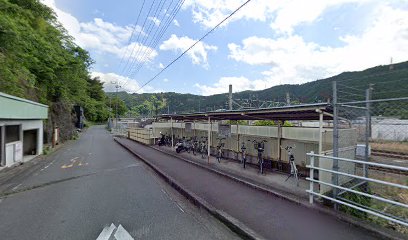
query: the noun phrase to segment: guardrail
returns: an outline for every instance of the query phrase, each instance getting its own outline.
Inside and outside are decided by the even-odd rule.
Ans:
[[[331,182],[326,182],[314,179],[314,170],[322,171],[353,178],[368,182],[372,182],[402,189],[408,190],[408,186],[367,177],[357,175],[343,172],[333,169],[327,169],[315,166],[315,158],[325,159],[352,163],[385,168],[408,172],[408,168],[404,167],[385,164],[372,162],[369,162],[351,159],[315,154],[314,152],[306,153],[310,158],[310,165],[305,166],[310,169],[310,177],[306,178],[309,182],[309,190],[305,191],[309,193],[309,203],[313,205],[314,196],[317,196],[333,202],[339,204],[385,219],[402,225],[408,227],[408,221],[400,218],[371,209],[367,206],[362,206],[358,204],[354,204],[351,202],[347,202],[338,198],[325,195],[314,191],[314,184],[316,183],[328,186],[334,189],[339,189],[345,192],[349,192],[374,199],[390,204],[408,209],[408,204],[403,203],[375,195],[355,190],[347,187],[334,184]]]

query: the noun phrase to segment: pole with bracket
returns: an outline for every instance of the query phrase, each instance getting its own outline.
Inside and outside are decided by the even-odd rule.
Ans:
[[[211,136],[212,126],[210,117],[208,117],[208,138],[207,151],[208,165],[210,162],[210,152]]]

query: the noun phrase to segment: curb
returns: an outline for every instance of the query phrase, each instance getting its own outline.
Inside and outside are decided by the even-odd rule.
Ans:
[[[265,239],[254,232],[254,231],[247,227],[242,223],[228,214],[215,208],[203,199],[198,196],[194,193],[188,190],[181,184],[161,170],[158,167],[151,163],[143,157],[130,149],[129,147],[114,138],[115,142],[116,142],[145,163],[150,167],[175,189],[197,206],[202,207],[212,215],[225,224],[229,228],[234,232],[244,239],[253,239],[259,240]]]
[[[167,155],[172,156],[189,163],[202,168],[216,173],[224,177],[245,185],[280,198],[291,202],[306,208],[311,209],[320,213],[328,215],[337,219],[343,222],[347,223],[356,227],[362,228],[383,239],[398,240],[402,240],[406,239],[403,235],[389,230],[383,227],[379,226],[373,226],[367,221],[350,216],[346,215],[341,212],[335,212],[322,206],[315,205],[311,205],[298,199],[291,196],[280,193],[271,189],[269,189],[251,182],[246,181],[224,172],[202,164],[175,154],[170,153],[154,147],[147,146],[155,150],[163,153]]]

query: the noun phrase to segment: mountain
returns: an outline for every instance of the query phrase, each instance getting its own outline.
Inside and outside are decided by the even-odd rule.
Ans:
[[[338,86],[338,93],[340,100],[363,100],[365,97],[365,91],[371,83],[373,88],[373,99],[384,98],[390,98],[408,96],[408,61],[395,64],[378,66],[361,71],[349,72],[344,72],[338,75],[302,84],[292,85],[288,84],[276,86],[267,89],[256,91],[245,91],[234,93],[233,96],[234,101],[244,106],[261,107],[282,105],[286,100],[286,95],[288,92],[292,103],[306,103],[327,102],[332,96],[332,82],[337,80]],[[161,109],[160,113],[178,113],[182,113],[221,109],[227,109],[227,93],[208,96],[204,96],[171,92],[155,93],[147,93],[139,94],[135,93],[129,94],[125,92],[119,92],[118,97],[124,101],[128,108],[142,104],[144,101],[149,100],[151,96],[155,96],[160,99],[166,99],[169,109],[166,107]],[[116,93],[107,93],[108,96],[115,96]],[[234,104],[234,109],[238,108],[238,105]],[[263,101],[270,101],[262,105]]]

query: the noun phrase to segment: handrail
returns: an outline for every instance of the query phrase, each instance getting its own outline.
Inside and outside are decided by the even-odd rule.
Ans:
[[[357,160],[344,158],[330,156],[324,155],[320,155],[312,153],[308,153],[305,155],[310,156],[312,156],[322,158],[331,159],[349,162],[357,163],[374,166],[381,167],[383,167],[393,169],[404,171],[408,171],[408,168],[406,167],[391,165],[379,163],[362,161],[361,160]]]
[[[400,224],[404,226],[408,226],[408,221],[404,219],[398,219],[398,217],[369,209],[369,206],[363,206],[356,203],[343,201],[335,196],[328,196],[314,191],[314,184],[316,183],[338,189],[367,197],[390,204],[408,209],[408,205],[404,203],[399,202],[379,196],[359,191],[332,183],[314,179],[314,170],[317,170],[345,176],[356,179],[359,179],[368,182],[373,182],[408,190],[408,186],[376,179],[357,175],[339,171],[340,170],[327,169],[315,166],[315,157],[324,158],[331,160],[336,160],[354,163],[359,163],[393,169],[396,169],[404,171],[408,171],[408,168],[385,164],[375,163],[351,159],[316,154],[313,152],[307,154],[310,158],[310,164],[305,167],[310,168],[310,177],[306,178],[309,182],[310,188],[305,192],[309,193],[309,201],[312,205],[314,200],[313,197],[316,196],[330,200],[333,202],[347,206],[369,214],[371,214],[390,221]]]

